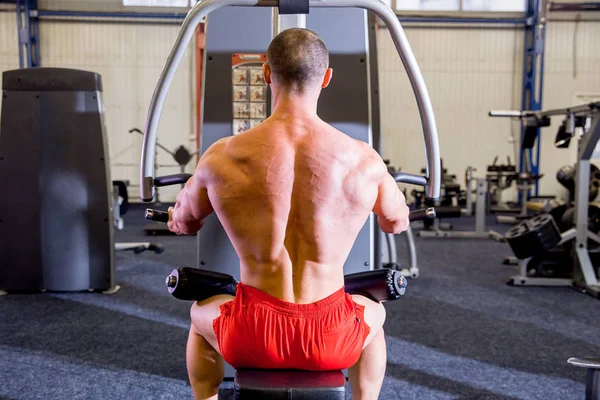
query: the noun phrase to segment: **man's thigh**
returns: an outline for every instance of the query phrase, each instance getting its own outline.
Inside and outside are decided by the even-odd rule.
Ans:
[[[228,295],[216,295],[202,301],[196,302],[192,305],[190,312],[191,320],[191,329],[196,333],[204,337],[207,341],[215,350],[221,354],[213,327],[213,321],[220,316],[220,306],[225,303],[234,300],[234,296]]]
[[[366,324],[371,328],[363,346],[363,349],[369,344],[382,328],[385,321],[386,315],[385,309],[382,303],[376,302],[366,297],[359,295],[351,295],[355,303],[356,303],[365,307],[364,312],[364,317]]]

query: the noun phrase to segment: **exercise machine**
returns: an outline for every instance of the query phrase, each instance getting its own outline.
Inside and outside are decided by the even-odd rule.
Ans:
[[[123,181],[113,181],[113,207],[114,225],[115,229],[120,230],[124,229],[124,222],[122,216],[127,213],[129,207],[127,186],[127,182]],[[145,251],[152,251],[158,254],[162,253],[164,251],[164,247],[160,243],[144,242],[117,242],[114,247],[116,251],[131,251],[137,254],[139,254]]]
[[[439,197],[441,175],[438,137],[432,105],[422,76],[405,34],[393,10],[378,0],[333,0],[326,2],[316,1],[208,0],[196,4],[187,15],[162,72],[151,101],[145,128],[141,164],[141,200],[147,202],[153,201],[155,188],[165,180],[155,176],[154,165],[158,124],[169,86],[198,24],[207,16],[205,51],[205,83],[203,87],[202,136],[201,151],[203,152],[218,139],[235,134],[252,122],[244,111],[245,106],[233,107],[234,90],[232,82],[246,84],[242,77],[247,76],[264,62],[264,54],[272,37],[288,27],[305,27],[317,32],[328,45],[330,52],[330,64],[336,71],[337,77],[321,95],[318,112],[322,119],[354,138],[373,144],[372,113],[373,98],[378,93],[372,87],[377,70],[372,68],[370,28],[367,17],[367,10],[376,15],[386,24],[407,72],[415,94],[422,124],[427,160],[427,171],[425,176],[399,172],[396,181],[424,186],[427,198],[434,199]],[[198,236],[198,265],[206,270],[224,273],[237,279],[239,275],[239,260],[223,228],[214,215],[205,220],[204,233]],[[359,234],[344,268],[346,273],[363,272],[374,268],[375,258],[373,253],[376,221],[371,217]],[[262,388],[268,387],[268,378],[263,370],[255,374],[257,387],[267,396]],[[305,373],[300,372],[284,386],[294,387]],[[310,382],[318,387],[319,377],[326,378],[326,373],[317,373]],[[325,390],[310,398],[330,398],[331,392]],[[268,109],[258,107],[259,115],[268,116]],[[226,378],[233,377],[233,370],[228,366],[225,373]],[[239,32],[244,29],[252,31],[251,35]]]
[[[507,157],[507,164],[497,164],[498,160],[498,156],[496,156],[491,164],[487,166],[487,172],[486,176],[488,183],[490,196],[488,203],[490,212],[495,213],[497,212],[502,213],[517,213],[521,211],[520,207],[515,208],[512,203],[504,202],[502,199],[502,192],[510,188],[518,175],[516,165],[511,163],[510,157]]]
[[[345,399],[345,389],[346,381],[342,371],[327,371],[321,372],[307,371],[271,370],[237,370],[235,377],[235,398],[259,398],[263,399],[296,398],[325,399],[336,398]],[[167,291],[179,300],[200,301],[219,294],[235,295],[238,282],[233,276],[219,272],[187,267],[180,267],[172,271],[165,281]],[[387,268],[348,274],[344,278],[344,286],[346,293],[359,294],[378,302],[396,300],[405,294],[407,281],[400,271]],[[430,208],[411,212],[409,216],[411,221],[435,218],[435,210]],[[168,222],[168,213],[149,209],[146,212],[146,218],[165,223]]]
[[[375,269],[382,268],[388,268],[394,270],[398,270],[402,276],[413,279],[417,279],[421,273],[418,265],[417,252],[415,243],[413,230],[410,224],[404,235],[406,242],[408,263],[398,263],[398,252],[396,246],[395,235],[378,230],[380,244],[373,249],[376,257],[380,248],[380,263],[375,263]],[[388,168],[388,172],[395,178],[400,171],[389,165],[389,160],[384,160]],[[435,216],[434,209],[430,208],[428,216],[422,220],[433,220]]]
[[[459,205],[447,206],[435,206],[437,219],[432,220],[431,225],[424,224],[425,229],[418,230],[419,237],[452,238],[487,239],[492,239],[501,242],[505,241],[503,235],[497,232],[490,230],[486,230],[486,220],[489,190],[488,189],[488,178],[478,178],[474,176],[474,168],[468,167],[465,172],[465,209],[461,208]],[[473,189],[476,195],[475,208],[475,231],[459,231],[451,230],[451,225],[444,226],[437,218],[460,218],[465,215],[473,215]]]
[[[578,160],[572,183],[574,195],[574,211],[570,214],[572,219],[567,230],[561,233],[553,217],[549,214],[542,214],[523,222],[507,231],[505,237],[518,260],[519,272],[509,280],[509,284],[521,286],[572,286],[597,298],[600,298],[600,285],[597,268],[591,260],[597,256],[597,247],[600,243],[600,236],[590,229],[590,159],[600,138],[600,103],[592,103],[565,108],[537,111],[491,111],[490,116],[520,118],[526,127],[535,127],[540,125],[537,121],[543,121],[542,126],[549,126],[551,116],[560,116],[564,118],[556,138],[555,144],[562,147],[573,139],[577,140],[578,150]],[[541,257],[562,246],[567,252],[569,277],[547,277],[533,276],[529,273],[531,260]],[[533,134],[534,129],[526,130],[525,136]]]
[[[138,253],[148,250],[160,253],[164,248],[159,244],[147,242],[114,243],[114,230],[123,228],[122,215],[128,211],[127,182],[110,179],[107,142],[102,110],[102,84],[100,75],[86,71],[57,68],[35,68],[3,72],[3,95],[0,143],[0,187],[9,194],[0,200],[0,293],[13,292],[58,291],[101,291],[107,294],[115,293],[120,287],[115,284],[114,251],[131,251]]]
[[[115,291],[113,195],[109,169],[107,140],[103,117],[101,76],[92,72],[57,68],[30,68],[3,72],[3,94],[0,143],[0,186],[6,194],[0,201],[0,289],[8,292],[19,291]]]
[[[156,143],[157,149],[161,150],[172,157],[176,164],[160,164],[155,161],[155,169],[171,167],[177,167],[180,169],[180,173],[185,173],[185,170],[190,161],[199,153],[196,151],[192,152],[182,145],[173,150],[171,150],[159,142]],[[148,235],[173,235],[164,224],[150,223],[143,227],[144,232]],[[112,166],[123,166],[127,167],[134,166],[139,166],[139,164],[124,163],[120,162],[118,163],[113,163]],[[143,132],[138,128],[133,128],[129,129],[129,134],[138,134],[143,136]],[[155,202],[155,206],[160,207],[161,205],[161,201],[159,195],[159,191],[156,191]],[[127,150],[132,146],[129,146],[121,151],[115,156],[115,158]]]

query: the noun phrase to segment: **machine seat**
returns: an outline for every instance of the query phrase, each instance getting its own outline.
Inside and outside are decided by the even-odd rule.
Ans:
[[[272,400],[279,399],[286,400],[290,399],[297,400],[344,400],[346,379],[343,373],[339,370],[318,372],[297,370],[273,370],[241,369],[236,371],[235,382],[235,400],[258,399]]]

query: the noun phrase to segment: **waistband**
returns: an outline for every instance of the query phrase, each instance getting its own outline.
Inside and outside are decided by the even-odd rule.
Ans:
[[[343,287],[325,298],[312,303],[300,304],[287,302],[270,295],[256,288],[245,285],[240,282],[237,286],[237,290],[242,292],[246,296],[256,303],[272,308],[281,313],[298,316],[306,316],[318,314],[322,314],[326,311],[335,307],[339,307],[345,303],[346,294]],[[236,296],[241,293],[236,293]]]

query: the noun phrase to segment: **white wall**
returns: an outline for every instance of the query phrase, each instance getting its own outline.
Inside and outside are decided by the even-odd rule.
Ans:
[[[135,127],[143,130],[149,103],[158,78],[178,30],[178,25],[106,23],[44,22],[40,24],[40,44],[42,65],[46,67],[61,67],[88,70],[102,75],[105,117],[111,164],[126,163],[134,166],[112,166],[112,178],[131,180],[130,195],[134,200],[138,195],[140,153],[141,147],[141,136],[127,133],[130,128]],[[173,82],[162,115],[158,137],[160,142],[170,149],[183,145],[190,149],[195,148],[195,73],[193,45],[190,45]],[[14,13],[0,13],[0,70],[18,69],[18,51]],[[179,188],[160,188],[162,201],[173,200]],[[160,164],[176,164],[169,155],[159,150],[157,159]],[[161,175],[179,172],[178,168],[163,167],[158,170],[157,175]],[[193,161],[187,170],[193,169]]]
[[[404,27],[422,71],[431,96],[437,121],[443,161],[450,172],[462,177],[466,167],[470,165],[477,168],[479,174],[484,174],[486,166],[497,154],[504,163],[508,155],[516,162],[515,148],[509,141],[511,134],[518,140],[520,133],[518,123],[505,119],[494,119],[486,116],[490,109],[520,109],[524,31],[519,28],[502,29],[429,26],[413,26]],[[563,107],[573,104],[576,95],[583,93],[600,93],[600,49],[596,40],[600,35],[600,22],[580,22],[576,29],[576,23],[551,21],[547,29],[543,102],[543,108]],[[379,30],[379,56],[383,155],[406,171],[419,171],[424,165],[422,135],[416,104],[407,78],[387,30]],[[541,154],[541,173],[546,175],[540,182],[540,194],[564,194],[554,176],[560,166],[570,163],[575,144],[568,151],[554,148],[554,137],[561,119],[554,118],[552,127],[543,130]],[[574,38],[576,46],[575,59],[573,50]],[[577,72],[574,77],[574,64]]]
[[[600,47],[597,42],[600,35],[600,22],[580,22],[577,27],[575,22],[551,22],[547,32],[545,62],[545,73],[543,99],[543,108],[559,108],[574,104],[577,95],[586,94],[594,94],[600,97]],[[562,121],[561,117],[553,117],[552,126],[542,131],[541,165],[546,177],[540,181],[540,192],[548,193],[563,192],[562,188],[555,178],[556,170],[562,166],[574,163],[577,146],[572,142],[568,150],[554,148],[554,139],[559,126]],[[573,58],[574,50],[576,55],[575,62]],[[596,161],[596,165],[600,166],[600,162]]]
[[[135,127],[143,130],[149,104],[155,86],[178,30],[178,25],[149,25],[114,23],[97,23],[45,22],[40,25],[42,66],[53,66],[89,70],[102,75],[106,126],[110,151],[111,164],[132,162],[133,166],[112,166],[112,179],[127,179],[137,186],[139,182],[139,163],[142,139],[140,135],[127,133],[129,129]],[[188,149],[195,147],[194,115],[195,111],[195,79],[192,44],[183,60],[169,91],[159,126],[158,140],[170,150],[184,144]],[[162,201],[172,200],[178,191],[177,187],[159,189]],[[157,159],[160,164],[176,164],[169,155],[159,150]],[[160,168],[156,175],[162,175],[179,172],[178,168]],[[130,187],[130,197],[137,197],[139,192],[137,187]]]
[[[412,25],[405,28],[430,92],[438,124],[442,154],[446,168],[461,177],[468,164],[476,167],[480,175],[497,154],[503,163],[508,155],[515,162],[516,148],[509,140],[511,134],[519,141],[519,124],[506,119],[493,119],[486,116],[489,109],[517,109],[521,107],[521,84],[524,29],[513,27],[434,26]],[[113,178],[130,179],[133,184],[138,184],[138,167],[141,139],[126,132],[133,126],[143,128],[149,101],[157,79],[178,29],[177,25],[149,25],[113,23],[42,22],[41,29],[42,65],[85,69],[101,73],[104,84],[105,119],[109,138],[112,163],[131,163],[137,166],[113,168]],[[600,93],[600,48],[594,38],[600,37],[600,22],[567,22],[550,21],[547,31],[544,100],[544,107],[562,107],[572,103],[576,95],[582,93]],[[379,56],[383,156],[410,173],[425,167],[421,127],[412,90],[387,31],[379,30],[378,52]],[[193,144],[195,104],[193,52],[190,48],[176,76],[162,116],[159,138],[170,149],[184,143],[189,149]],[[560,120],[556,119],[552,127],[544,131],[541,160],[542,172],[547,176],[541,180],[541,192],[560,194],[561,190],[553,175],[559,167],[570,162],[570,150],[556,150],[552,144]],[[0,70],[18,68],[18,51],[14,13],[0,13]],[[62,9],[78,7],[82,9],[97,8],[98,1],[66,1],[48,2],[44,7]],[[121,7],[119,0],[102,3],[103,10],[113,11]],[[177,189],[163,191],[165,200],[172,198]],[[171,164],[169,156],[159,153],[159,162]],[[574,37],[576,45],[576,76],[574,76],[573,49]],[[172,168],[161,168],[159,174],[177,172]],[[132,188],[132,196],[137,196],[137,188]]]
[[[487,164],[491,163],[495,156],[499,156],[499,162],[506,162],[507,155],[515,162],[515,149],[509,138],[512,132],[517,138],[519,134],[518,126],[505,119],[491,119],[486,115],[490,109],[507,109],[520,108],[523,37],[523,30],[518,28],[489,28],[422,26],[406,26],[406,32],[422,72],[432,100],[437,123],[442,159],[446,168],[462,180],[466,166],[476,167],[478,176],[485,174]],[[418,172],[425,166],[422,131],[417,106],[410,84],[387,30],[383,29],[378,32],[382,133],[382,151],[384,158],[390,158],[393,164],[408,172]]]

